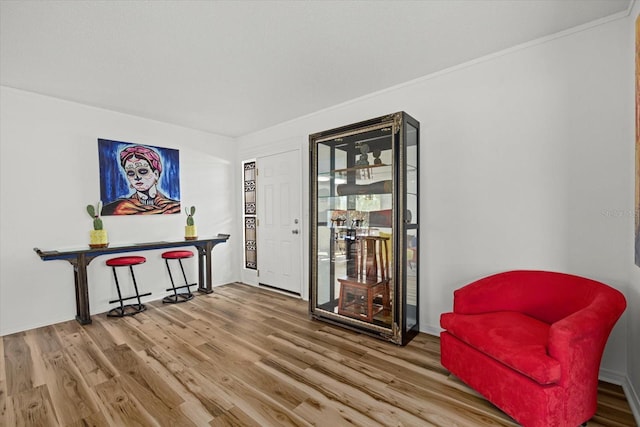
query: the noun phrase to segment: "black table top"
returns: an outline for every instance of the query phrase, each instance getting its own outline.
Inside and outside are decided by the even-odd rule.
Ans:
[[[184,239],[152,242],[145,242],[129,244],[118,244],[100,248],[93,248],[86,246],[78,248],[43,251],[38,248],[33,249],[44,261],[51,260],[75,258],[82,254],[93,257],[105,254],[130,252],[174,247],[191,246],[204,246],[209,243],[222,243],[227,241],[230,235],[228,234],[218,234],[217,236],[208,238],[199,238],[192,240],[188,240]]]

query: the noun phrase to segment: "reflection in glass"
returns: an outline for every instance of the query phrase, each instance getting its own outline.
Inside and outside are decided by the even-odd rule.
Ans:
[[[355,319],[389,327],[392,319],[390,297],[392,254],[391,210],[393,205],[392,184],[393,162],[392,135],[388,130],[378,129],[367,133],[336,138],[319,143],[317,147],[317,268],[317,304],[319,308]]]
[[[406,195],[407,209],[412,214],[407,214],[406,244],[407,258],[406,278],[405,282],[406,286],[406,300],[405,330],[408,331],[417,326],[418,320],[418,285],[419,247],[418,230],[417,226],[419,214],[418,209],[418,129],[407,122],[406,135],[406,183],[407,191]]]

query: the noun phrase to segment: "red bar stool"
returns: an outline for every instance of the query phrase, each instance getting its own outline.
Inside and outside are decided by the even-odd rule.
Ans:
[[[106,265],[112,267],[117,289],[118,298],[108,302],[111,304],[119,301],[120,306],[112,309],[107,314],[108,317],[116,317],[131,316],[143,311],[146,310],[146,306],[142,304],[140,298],[146,296],[151,295],[151,292],[140,295],[138,289],[133,269],[133,265],[141,264],[146,262],[146,258],[141,256],[123,256],[110,259],[106,261]],[[120,287],[116,271],[116,267],[129,267],[130,273],[132,278],[135,291],[135,295],[129,297],[123,298]],[[125,305],[123,302],[134,298],[137,299],[137,304],[129,304]]]
[[[195,283],[188,283],[181,259],[189,258],[193,257],[193,252],[186,250],[174,250],[172,251],[163,252],[162,257],[165,261],[169,275],[172,284],[172,288],[167,288],[166,291],[173,291],[173,295],[166,296],[163,300],[163,303],[179,303],[191,300],[194,296],[190,290],[190,286],[198,285]],[[180,286],[176,286],[172,275],[169,263],[170,258],[178,260],[185,284]],[[178,290],[184,288],[188,291],[179,293]]]

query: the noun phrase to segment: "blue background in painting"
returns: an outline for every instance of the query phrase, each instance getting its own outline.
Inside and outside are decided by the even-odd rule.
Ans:
[[[152,149],[158,153],[161,159],[162,165],[162,170],[158,186],[159,191],[166,196],[176,201],[180,201],[180,185],[179,152],[178,150],[139,144],[101,139],[98,139],[98,145],[100,176],[100,184],[101,198],[103,205],[110,203],[118,199],[129,197],[133,192],[125,175],[120,164],[119,157],[121,151],[128,146],[139,145]]]

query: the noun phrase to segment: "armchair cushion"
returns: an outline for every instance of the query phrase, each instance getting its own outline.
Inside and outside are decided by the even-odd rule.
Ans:
[[[470,315],[451,313],[444,313],[441,318],[441,326],[465,343],[541,384],[551,384],[559,381],[561,373],[561,367],[559,361],[549,356],[546,349],[550,326],[543,322],[521,313],[506,311]]]

